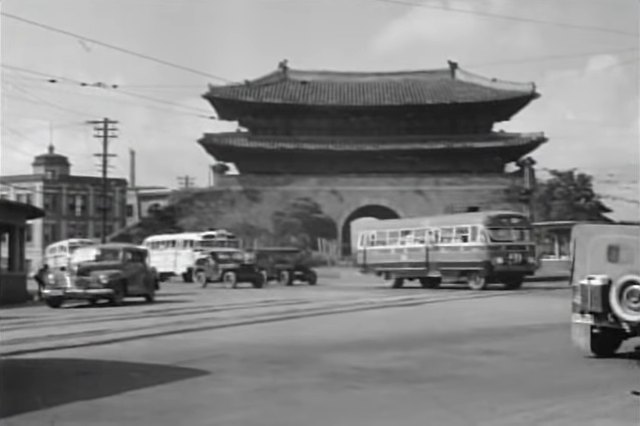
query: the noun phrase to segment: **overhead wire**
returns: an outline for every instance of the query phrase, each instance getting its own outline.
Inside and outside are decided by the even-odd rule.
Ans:
[[[451,6],[441,6],[423,3],[417,3],[401,0],[372,0],[377,2],[386,3],[444,11],[456,13],[473,15],[488,18],[492,18],[520,22],[546,25],[578,30],[590,31],[607,33],[630,37],[638,37],[640,34],[636,32],[632,32],[608,28],[577,24],[562,22],[550,21],[539,19],[514,16],[481,11],[464,9]]]
[[[186,111],[166,110],[160,109],[163,111],[193,116],[210,120],[216,119],[215,115],[208,113],[201,109],[163,99],[119,89],[119,85],[113,84],[111,85],[103,83],[89,83],[65,77],[54,76],[48,77],[46,73],[22,69],[27,72],[37,73],[43,76],[39,81],[43,83],[56,84],[67,84],[73,86],[90,87],[104,89],[102,93],[121,94],[129,97],[133,97],[157,103],[179,108],[183,109]],[[133,105],[148,107],[152,107],[150,106],[137,103]],[[6,63],[1,66],[5,67]],[[11,67],[17,69],[18,67]]]
[[[202,71],[165,60],[108,43],[89,37],[58,28],[28,19],[6,12],[0,12],[1,15],[11,19],[47,30],[85,41],[110,49],[133,56],[167,66],[184,71],[226,82],[231,83],[232,81],[223,77],[207,72]]]

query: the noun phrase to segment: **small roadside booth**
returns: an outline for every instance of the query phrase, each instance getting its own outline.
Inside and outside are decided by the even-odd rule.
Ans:
[[[29,300],[27,285],[28,273],[25,258],[25,244],[27,221],[43,217],[46,213],[41,209],[31,205],[4,199],[0,199],[0,304],[22,303]]]

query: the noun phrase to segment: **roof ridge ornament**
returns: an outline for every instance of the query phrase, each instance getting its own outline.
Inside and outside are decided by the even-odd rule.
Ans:
[[[457,71],[459,66],[457,62],[449,60],[447,61],[450,69],[451,77],[453,79],[457,78],[456,77],[456,71]]]
[[[283,60],[279,62],[278,67],[281,72],[286,76],[288,75],[288,71],[289,69],[288,65],[288,61],[287,59],[283,59]]]

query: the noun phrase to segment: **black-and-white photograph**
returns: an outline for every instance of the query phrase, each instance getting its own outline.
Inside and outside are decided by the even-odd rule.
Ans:
[[[640,426],[640,0],[5,0],[0,3],[1,62],[0,225],[0,424],[4,426]]]

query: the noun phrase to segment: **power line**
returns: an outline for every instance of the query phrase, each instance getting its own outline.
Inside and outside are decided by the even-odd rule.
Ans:
[[[188,67],[134,51],[75,33],[37,22],[12,14],[4,12],[0,12],[1,15],[21,22],[78,39],[90,42],[94,44],[147,60],[195,74],[230,83],[233,81],[213,74]]]
[[[447,6],[440,6],[421,3],[416,3],[399,0],[373,0],[378,2],[396,4],[400,5],[425,8],[479,16],[484,17],[521,22],[547,25],[565,28],[580,30],[602,32],[637,38],[640,34],[614,29],[576,24],[550,21],[540,19],[519,17],[515,16],[498,14],[489,12],[476,11]]]
[[[110,87],[103,83],[87,83],[65,78],[59,78],[70,82],[69,84],[84,87],[94,87],[106,89],[115,89],[111,91],[107,93],[117,93],[132,97],[143,99],[157,103],[165,104],[170,106],[182,108],[193,111],[193,112],[169,110],[162,109],[138,103],[132,105],[139,105],[143,107],[159,109],[161,111],[177,114],[181,114],[210,120],[218,118],[213,115],[209,114],[197,108],[172,102],[168,100],[121,90],[115,85],[117,87]],[[47,83],[61,83],[58,81],[51,81],[55,79],[40,79],[39,81]],[[57,106],[58,109],[63,109],[69,112],[79,113],[76,111],[70,110],[63,107]],[[15,83],[11,83],[16,87],[22,87]],[[23,99],[30,102],[39,103],[31,100]],[[86,117],[91,116],[88,114],[81,114]],[[74,93],[72,94],[89,95],[87,94]],[[27,89],[22,88],[23,91]]]
[[[557,60],[578,58],[587,57],[595,55],[622,53],[634,51],[639,51],[638,47],[629,47],[629,48],[613,50],[609,51],[587,52],[572,54],[546,55],[542,56],[500,61],[482,63],[478,64],[465,64],[466,67],[471,68],[476,68],[499,65],[524,64],[540,62],[552,60]]]

